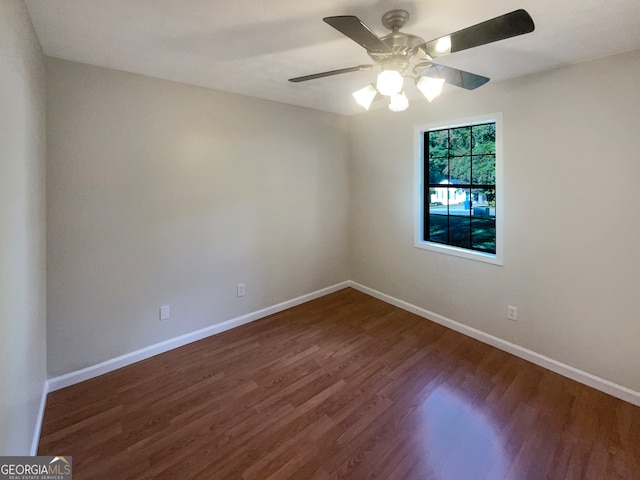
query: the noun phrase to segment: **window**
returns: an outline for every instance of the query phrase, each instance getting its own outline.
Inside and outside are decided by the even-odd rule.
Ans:
[[[415,246],[501,265],[501,246],[500,137],[499,115],[494,115],[490,118],[473,120],[446,126],[433,126],[418,130],[419,154],[418,163],[419,203]]]

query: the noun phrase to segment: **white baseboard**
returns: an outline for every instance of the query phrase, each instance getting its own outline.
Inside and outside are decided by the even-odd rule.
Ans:
[[[52,392],[98,376],[151,357],[185,345],[228,330],[254,321],[326,295],[348,287],[351,282],[345,281],[323,289],[253,312],[177,337],[120,356],[83,369],[52,378],[48,380],[48,391]]]
[[[349,281],[348,285],[353,288],[376,298],[439,324],[533,363],[549,370],[613,396],[640,407],[640,392],[625,387],[583,371],[528,349],[448,318],[370,288],[353,281]]]
[[[38,448],[40,438],[44,415],[46,404],[47,397],[49,390],[49,381],[44,381],[39,408],[37,416],[33,439],[30,454],[32,456],[36,456]]]

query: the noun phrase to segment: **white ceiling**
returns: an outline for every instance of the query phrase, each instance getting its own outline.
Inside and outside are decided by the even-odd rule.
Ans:
[[[323,22],[324,16],[354,14],[380,36],[387,33],[380,23],[381,16],[390,9],[403,8],[410,12],[411,18],[403,30],[429,40],[519,8],[525,8],[534,19],[536,30],[530,34],[442,57],[439,63],[486,76],[496,81],[640,48],[640,0],[634,0],[393,0],[26,0],[27,5],[45,55],[251,96],[343,114],[352,114],[361,111],[349,94],[374,80],[377,71],[352,73],[296,84],[288,82],[288,78],[371,62],[364,49]]]

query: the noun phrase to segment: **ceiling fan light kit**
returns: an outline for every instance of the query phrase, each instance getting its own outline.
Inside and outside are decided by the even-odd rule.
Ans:
[[[389,97],[389,110],[396,112],[406,110],[409,103],[404,91],[404,78],[413,78],[418,89],[430,102],[439,95],[445,82],[470,91],[488,82],[490,78],[434,63],[434,58],[532,32],[535,28],[532,18],[524,9],[517,10],[427,42],[420,37],[399,31],[409,19],[409,12],[397,9],[385,13],[382,18],[382,25],[392,32],[380,38],[357,17],[350,15],[327,17],[322,20],[366,49],[375,65],[361,65],[288,79],[296,83],[346,73],[369,70],[376,65],[381,67],[375,86],[368,85],[352,94],[358,104],[367,110],[377,97]]]

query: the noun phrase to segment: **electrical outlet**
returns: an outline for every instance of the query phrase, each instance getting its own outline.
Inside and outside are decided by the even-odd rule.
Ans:
[[[517,319],[517,307],[509,305],[507,311],[507,318],[510,320],[516,321]]]
[[[237,287],[237,296],[240,297],[244,296],[245,294],[245,284],[238,284]]]
[[[170,318],[170,307],[169,305],[165,305],[160,307],[159,312],[159,320],[165,320]]]

